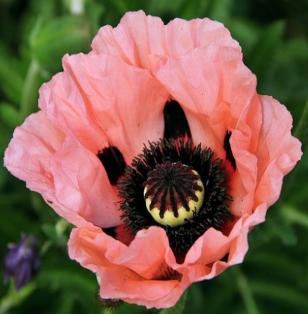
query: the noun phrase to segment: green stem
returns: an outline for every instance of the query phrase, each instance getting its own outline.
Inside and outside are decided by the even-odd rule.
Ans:
[[[13,279],[10,279],[10,284],[7,295],[6,295],[0,299],[0,314],[4,314],[9,313],[10,309],[19,305],[33,293],[36,288],[35,284],[34,283],[30,283],[28,284],[19,291],[16,291],[15,284]]]
[[[283,205],[281,208],[281,213],[286,220],[290,223],[294,223],[305,227],[308,228],[308,215],[299,211],[299,210],[294,207],[287,205]]]
[[[159,312],[159,314],[179,314],[183,313],[187,299],[188,291],[187,289],[183,294],[181,298],[178,301],[174,307],[168,309],[164,309]]]
[[[21,122],[30,114],[33,112],[34,104],[36,105],[38,96],[37,95],[37,90],[36,85],[40,72],[40,68],[39,63],[34,58],[31,62],[27,72],[26,78],[23,87],[21,98],[21,104],[20,115],[19,115]]]
[[[239,266],[234,266],[236,267],[232,267],[229,271],[232,273],[236,283],[239,291],[242,297],[242,298],[247,310],[247,314],[260,314],[256,303],[246,277],[242,272]]]

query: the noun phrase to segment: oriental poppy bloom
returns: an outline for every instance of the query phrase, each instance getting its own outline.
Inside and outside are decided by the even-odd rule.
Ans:
[[[279,198],[283,178],[295,165],[301,156],[300,142],[291,135],[292,119],[287,109],[272,97],[258,95],[256,91],[256,78],[243,63],[241,49],[223,25],[205,18],[188,21],[176,19],[166,25],[157,17],[147,16],[140,11],[127,13],[117,27],[105,26],[100,29],[92,44],[93,49],[89,54],[67,55],[63,58],[64,71],[56,75],[40,89],[39,112],[32,115],[17,129],[5,155],[5,165],[10,172],[27,183],[28,188],[38,192],[56,212],[78,228],[73,229],[68,245],[70,257],[95,273],[100,281],[100,298],[105,299],[120,299],[126,302],[158,308],[173,306],[185,290],[194,282],[213,278],[230,266],[242,262],[248,248],[247,235],[254,226],[264,221],[267,209]]]

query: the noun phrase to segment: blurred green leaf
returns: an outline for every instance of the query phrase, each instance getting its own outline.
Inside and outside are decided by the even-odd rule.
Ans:
[[[259,38],[251,52],[250,58],[248,61],[249,65],[252,70],[258,77],[258,81],[262,81],[265,74],[271,67],[270,65],[275,55],[276,51],[280,44],[282,39],[284,28],[285,30],[285,22],[281,21],[278,21],[267,27],[261,32]]]
[[[11,280],[8,292],[8,294],[0,300],[0,314],[4,314],[9,312],[8,311],[13,307],[15,307],[19,305],[27,298],[33,293],[36,288],[36,287],[33,283],[29,283],[20,290],[18,291],[17,292],[15,287],[14,280]]]
[[[308,301],[306,293],[302,293],[299,291],[294,289],[287,286],[284,286],[280,284],[276,284],[271,282],[264,282],[258,281],[260,282],[254,281],[251,286],[253,292],[267,299],[274,300],[276,299],[279,303],[290,306],[293,310],[293,313],[308,313]]]
[[[0,116],[4,123],[12,128],[14,128],[21,123],[19,115],[19,111],[11,104],[3,102],[1,102],[0,105]]]
[[[8,99],[17,104],[20,100],[22,90],[23,82],[24,68],[20,61],[16,58],[15,58],[13,53],[3,44],[5,43],[0,42],[0,87],[3,91]]]
[[[258,40],[260,35],[260,31],[258,25],[249,20],[243,20],[231,18],[225,24],[226,27],[230,30],[232,37],[236,39],[240,44],[241,48],[242,46],[244,61],[246,60],[246,59],[252,52],[253,47],[255,46]]]
[[[44,233],[45,233],[47,237],[53,244],[57,245],[62,246],[66,244],[68,240],[68,237],[65,232],[67,228],[69,225],[65,220],[61,219],[54,225],[49,223],[42,224],[42,229]]]
[[[211,6],[212,1],[210,0],[197,0],[195,1],[183,1],[179,7],[178,9],[174,9],[172,17],[169,19],[172,19],[176,17],[178,17],[189,20],[192,19],[198,18],[209,17],[210,19],[209,9]]]
[[[4,152],[11,138],[13,129],[8,127],[2,123],[0,118],[0,148],[1,152]],[[4,156],[4,154],[1,155]]]
[[[177,12],[178,9],[185,3],[190,3],[191,6],[192,4],[192,2],[187,2],[184,0],[164,1],[166,0],[157,0],[153,1],[148,1],[147,4],[147,11],[152,12],[150,13],[154,15],[158,15],[162,12],[166,13],[167,12]]]
[[[114,0],[113,3],[120,13],[123,15],[128,11],[129,11],[129,9],[127,1],[123,0]]]
[[[51,240],[52,243],[57,244],[59,243],[59,240],[56,232],[55,227],[54,225],[45,223],[46,224],[42,224],[41,228],[49,240]]]
[[[98,288],[98,285],[95,279],[95,275],[90,273],[86,277],[75,271],[67,268],[63,269],[59,268],[55,269],[47,269],[39,274],[36,281],[37,285],[44,289],[47,289],[51,291],[61,291],[65,293],[69,291],[70,297],[79,302],[87,305],[88,299],[93,299]]]
[[[290,225],[288,221],[282,217],[281,213],[277,205],[274,207],[269,209],[269,213],[267,215],[266,222],[258,226],[250,233],[249,237],[251,242],[259,249],[263,245],[275,239],[279,239],[285,245],[293,246],[297,244],[298,239],[295,231],[292,225]]]
[[[210,2],[211,4],[209,11],[209,17],[214,20],[222,21],[226,21],[230,16],[231,15],[232,1],[228,0],[216,0]]]
[[[90,1],[86,1],[85,6],[86,4],[86,11],[93,26],[93,31],[94,35],[99,29],[99,28],[103,26],[100,22],[103,14],[105,12],[105,8],[103,4],[101,2],[100,4],[95,2]]]
[[[305,212],[302,212],[294,207],[293,206],[283,205],[281,209],[281,213],[286,220],[287,221],[291,224],[293,224],[293,223],[301,225],[307,228],[308,228],[308,214],[305,210]]]
[[[89,20],[83,16],[63,16],[47,22],[36,30],[32,35],[30,44],[33,52],[34,57],[38,60],[41,66],[52,73],[54,73],[61,70],[61,58],[67,53],[72,54],[82,52],[88,52],[90,49],[90,45],[92,38],[92,29]]]

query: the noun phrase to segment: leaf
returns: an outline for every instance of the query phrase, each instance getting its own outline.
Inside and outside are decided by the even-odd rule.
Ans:
[[[227,20],[231,15],[232,2],[229,0],[216,0],[211,2],[211,5],[209,13],[209,17],[214,20],[217,20],[223,22]]]
[[[253,48],[256,44],[258,40],[260,35],[260,31],[258,25],[248,20],[233,19],[229,19],[225,24],[226,26],[230,31],[233,38],[237,40],[242,48],[244,60],[245,60],[247,55],[251,54],[251,52]]]
[[[20,100],[23,84],[24,69],[22,65],[18,59],[13,57],[15,55],[0,41],[0,86],[3,91],[8,99],[14,103],[18,103]]]
[[[0,116],[1,118],[4,122],[6,124],[12,128],[14,128],[21,123],[19,115],[19,111],[11,104],[3,102],[1,102],[0,105]]]
[[[15,285],[13,280],[11,280],[9,290],[7,295],[1,299],[0,304],[0,314],[8,313],[8,310],[19,305],[20,304],[32,294],[36,288],[36,286],[32,283],[30,283],[25,286],[20,290],[16,291]]]
[[[38,60],[41,66],[48,71],[54,73],[61,70],[61,58],[67,53],[72,54],[82,52],[88,52],[90,49],[90,45],[92,38],[91,24],[87,18],[80,16],[64,16],[47,22],[41,26],[39,25],[33,34],[32,34],[30,42],[34,57]]]
[[[265,73],[271,69],[271,62],[275,55],[276,50],[279,46],[282,40],[283,33],[285,28],[285,22],[281,21],[278,21],[265,28],[260,34],[259,38],[254,47],[251,54],[250,59],[248,59],[249,66],[253,72],[257,75],[258,79],[261,83],[263,78]]]

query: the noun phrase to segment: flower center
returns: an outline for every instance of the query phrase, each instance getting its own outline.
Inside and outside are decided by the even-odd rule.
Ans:
[[[195,146],[189,138],[177,139],[164,139],[157,142],[150,142],[148,146],[144,146],[143,151],[133,159],[131,165],[126,167],[124,175],[120,179],[117,187],[119,192],[120,201],[121,218],[125,227],[134,235],[140,230],[153,226],[157,226],[165,229],[171,247],[176,254],[186,253],[196,240],[212,227],[218,230],[223,230],[225,223],[232,220],[232,216],[229,211],[229,205],[233,198],[229,195],[228,176],[222,160],[215,158],[210,148],[202,149],[201,145]]]
[[[184,165],[179,161],[175,163],[168,161],[164,165],[157,164],[154,170],[148,172],[148,177],[145,183],[144,194],[147,209],[154,219],[159,223],[166,226],[175,227],[183,224],[188,220],[192,219],[199,211],[202,205],[204,196],[204,187],[199,174],[190,166]]]

